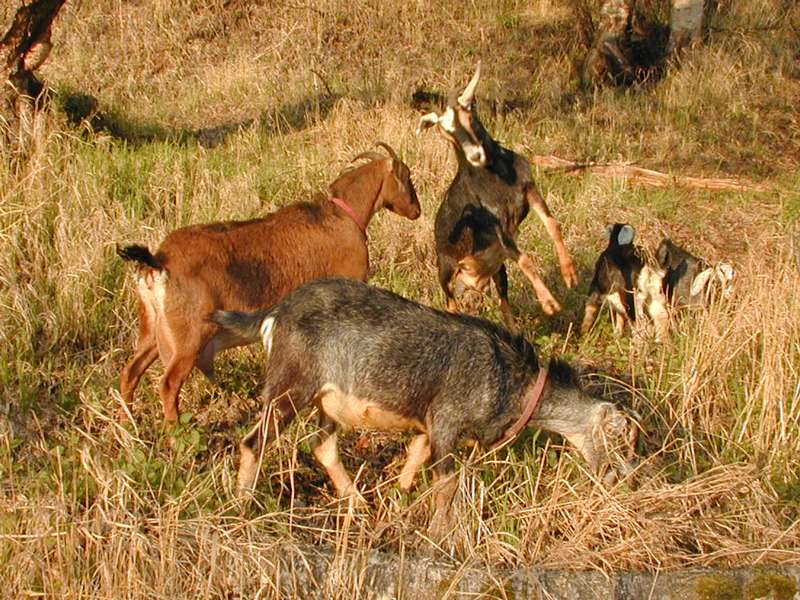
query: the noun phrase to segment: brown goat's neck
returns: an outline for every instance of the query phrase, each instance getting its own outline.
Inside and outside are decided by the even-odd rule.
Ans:
[[[363,234],[365,239],[368,239],[367,227],[356,212],[343,200],[332,195],[329,200],[341,209],[356,223]]]
[[[341,176],[329,186],[330,196],[344,200],[359,218],[364,227],[368,225],[373,215],[381,206],[377,206],[387,171],[385,160],[375,160]]]

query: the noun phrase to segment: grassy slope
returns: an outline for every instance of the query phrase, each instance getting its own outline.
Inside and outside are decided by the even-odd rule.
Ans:
[[[798,377],[800,353],[798,242],[800,42],[779,0],[722,4],[715,35],[657,86],[636,92],[600,91],[588,98],[573,89],[571,59],[577,51],[569,12],[550,0],[463,3],[457,11],[416,3],[324,1],[286,6],[279,2],[70,2],[55,28],[55,50],[43,74],[63,98],[76,91],[93,94],[133,132],[196,130],[258,120],[213,150],[163,141],[131,146],[67,126],[62,112],[54,111],[44,145],[22,173],[0,163],[0,477],[5,510],[0,515],[0,581],[5,589],[59,595],[208,596],[236,589],[269,592],[277,572],[268,550],[303,543],[336,543],[341,556],[368,548],[426,550],[427,481],[406,498],[385,481],[398,473],[398,440],[381,436],[346,446],[353,473],[369,452],[377,455],[359,475],[369,505],[353,513],[332,504],[324,477],[308,455],[305,440],[314,427],[299,423],[267,454],[260,508],[241,518],[229,505],[235,442],[255,409],[261,355],[257,348],[232,352],[219,360],[222,388],[194,376],[181,397],[194,418],[178,433],[175,449],[164,449],[154,377],[144,381],[129,429],[114,424],[119,405],[115,379],[132,348],[136,327],[131,273],[114,255],[115,243],[135,241],[156,245],[168,230],[188,223],[259,215],[325,186],[352,156],[380,138],[399,148],[410,165],[424,210],[418,223],[380,214],[372,225],[373,282],[439,306],[431,232],[435,210],[453,173],[451,150],[436,136],[413,137],[417,115],[407,102],[416,87],[445,91],[465,83],[479,57],[484,62],[483,119],[494,136],[521,152],[604,161],[628,161],[661,170],[700,175],[731,174],[770,185],[770,193],[714,193],[680,189],[648,190],[602,179],[541,172],[537,177],[585,276],[578,291],[564,291],[544,229],[531,218],[523,228],[522,245],[536,254],[565,312],[545,319],[518,273],[512,273],[512,301],[532,339],[607,373],[593,382],[632,404],[645,418],[639,486],[604,490],[591,482],[582,464],[555,441],[528,435],[503,456],[466,462],[457,506],[459,525],[446,552],[481,563],[608,568],[660,568],[692,564],[770,563],[797,559],[800,491]],[[681,334],[664,347],[612,337],[606,321],[583,341],[569,329],[576,323],[606,222],[631,221],[651,246],[665,233],[711,260],[732,260],[740,271],[736,298],[681,323]],[[347,597],[357,574],[345,569],[328,591]],[[483,313],[497,319],[494,301],[487,300]],[[520,108],[491,111],[507,100]]]

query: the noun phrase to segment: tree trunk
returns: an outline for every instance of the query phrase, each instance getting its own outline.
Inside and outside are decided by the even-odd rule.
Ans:
[[[693,43],[700,41],[702,37],[704,13],[704,0],[672,0],[670,23],[670,36],[668,48],[668,53],[672,54]]]
[[[581,79],[584,85],[591,86],[607,83],[615,85],[629,84],[633,78],[633,69],[628,51],[632,13],[631,0],[604,0],[600,9],[596,27],[594,28],[592,45],[583,64]]]
[[[7,146],[18,156],[27,156],[30,151],[42,106],[45,86],[34,73],[46,60],[50,51],[51,25],[66,0],[22,0],[7,31],[0,41],[0,65],[3,84],[0,93],[0,127]]]

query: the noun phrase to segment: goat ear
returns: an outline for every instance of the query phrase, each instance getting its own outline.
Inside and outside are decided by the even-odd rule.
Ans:
[[[423,130],[427,129],[432,126],[438,124],[439,120],[439,115],[435,112],[431,112],[421,117],[418,123],[415,133],[417,136],[421,134]]]
[[[702,293],[714,272],[714,268],[707,268],[699,273],[693,280],[690,290],[690,295],[695,296]]]
[[[635,231],[633,227],[625,223],[620,229],[617,235],[617,241],[619,245],[627,245],[632,243],[634,239],[635,235]]]
[[[661,241],[658,247],[656,253],[656,260],[661,267],[665,268],[667,265],[669,257],[669,246],[668,239],[666,238]]]

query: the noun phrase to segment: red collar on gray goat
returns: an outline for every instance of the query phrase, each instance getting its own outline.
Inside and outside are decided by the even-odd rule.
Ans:
[[[361,221],[361,220],[354,210],[342,199],[334,197],[328,197],[329,201],[333,203],[344,211],[357,225],[362,232],[365,238],[365,240],[368,239],[367,228],[366,224]]]
[[[537,408],[546,388],[548,381],[548,369],[541,367],[526,406],[523,412],[514,424],[506,430],[503,436],[490,447],[490,450],[496,450],[513,441],[522,430],[529,422]]]

